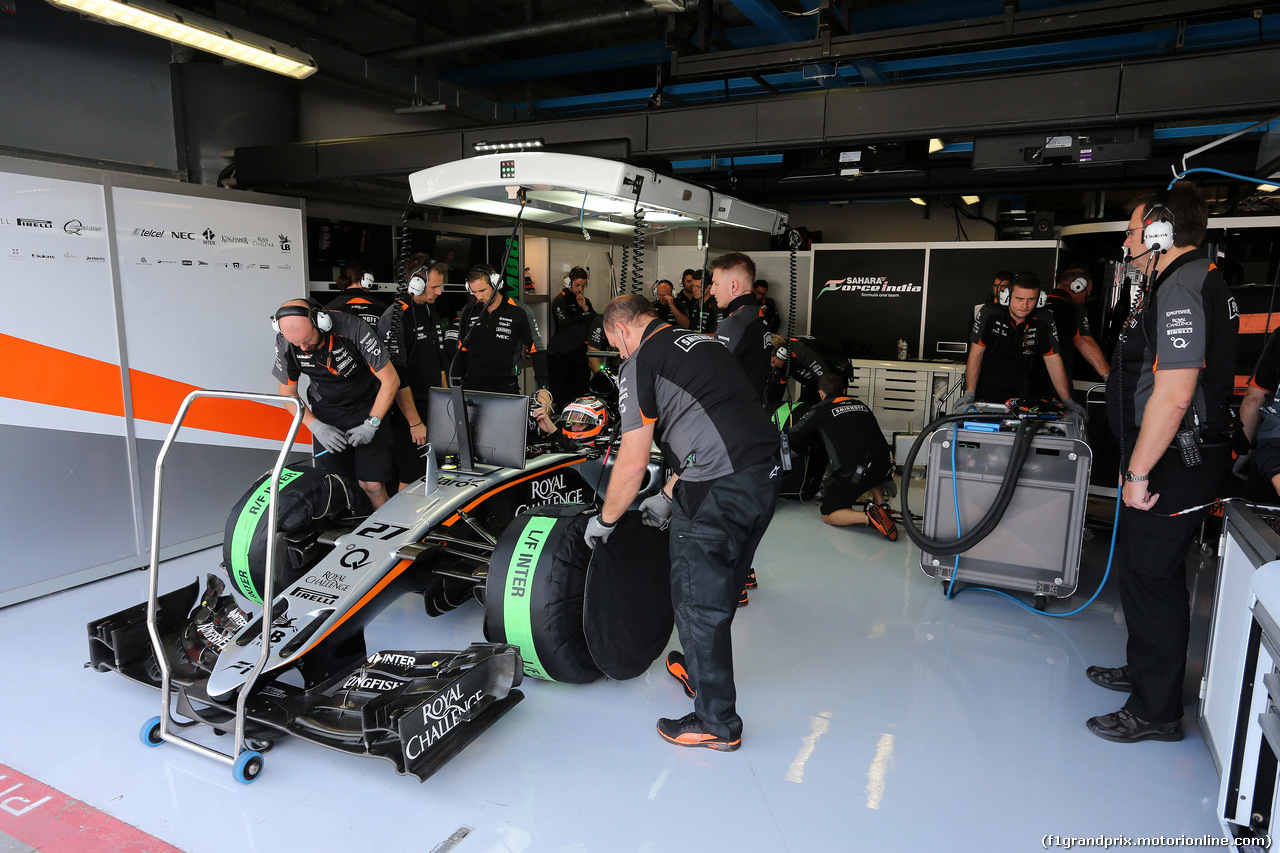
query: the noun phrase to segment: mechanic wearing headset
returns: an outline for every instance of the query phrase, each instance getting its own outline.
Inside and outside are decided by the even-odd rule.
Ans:
[[[1069,379],[1073,374],[1075,352],[1079,353],[1101,377],[1105,381],[1111,371],[1096,340],[1092,337],[1083,304],[1092,291],[1092,280],[1083,269],[1068,269],[1058,274],[1055,288],[1047,294],[1045,308],[1052,318],[1059,343],[1065,372]],[[1036,361],[1032,369],[1032,392],[1041,396],[1052,396],[1054,390],[1043,361]]]
[[[373,276],[364,272],[364,268],[360,263],[353,261],[347,264],[344,270],[349,282],[341,294],[333,299],[325,306],[325,310],[353,314],[368,323],[373,330],[377,332],[380,318],[388,306],[386,302],[367,289],[367,285],[373,282]]]
[[[483,265],[472,269],[466,276],[467,286],[475,301],[463,308],[457,324],[448,334],[450,344],[457,333],[456,353],[449,371],[449,379],[461,382],[469,390],[509,393],[520,393],[518,378],[525,354],[531,354],[536,383],[540,390],[547,386],[547,363],[542,341],[532,314],[529,309],[494,289],[500,278],[489,266]]]
[[[391,432],[379,429],[399,389],[399,378],[377,336],[364,321],[350,314],[324,311],[313,300],[291,300],[283,304],[271,318],[277,331],[273,375],[278,379],[278,394],[298,397],[298,377],[304,373],[310,378],[303,421],[313,434],[313,449],[326,451],[317,453],[314,467],[357,479],[376,510],[388,499],[384,484],[394,475]]]
[[[763,309],[754,291],[755,264],[748,255],[741,253],[728,253],[717,258],[711,264],[712,276],[711,295],[723,313],[715,333],[716,338],[725,344],[740,366],[759,399],[763,399],[770,372],[770,335],[763,316]]]
[[[1195,532],[1207,510],[1169,517],[1174,513],[1212,500],[1219,494],[1231,465],[1226,438],[1234,379],[1238,311],[1223,278],[1200,247],[1207,225],[1207,207],[1197,188],[1181,180],[1162,199],[1149,195],[1135,201],[1124,244],[1126,255],[1151,272],[1148,287],[1123,326],[1107,386],[1107,418],[1120,444],[1124,475],[1114,554],[1128,635],[1124,667],[1088,667],[1087,674],[1096,684],[1131,695],[1120,710],[1087,720],[1088,729],[1100,737],[1123,744],[1148,739],[1172,741],[1181,740],[1182,693],[1190,623],[1185,560]],[[1184,439],[1195,453],[1179,452]]]
[[[659,493],[641,503],[644,522],[655,527],[670,523],[671,584],[676,626],[684,653],[671,652],[667,668],[694,700],[694,712],[678,719],[659,719],[658,733],[673,745],[733,751],[741,744],[742,721],[737,713],[730,628],[753,555],[773,515],[779,484],[779,436],[726,348],[708,336],[662,323],[642,296],[628,295],[612,299],[604,313],[605,333],[624,358],[620,381],[621,440],[601,512],[589,520],[585,537],[591,548],[606,540],[639,491],[655,437],[674,474]]]
[[[754,282],[753,290],[761,308],[766,327],[770,333],[777,333],[781,326],[781,318],[777,306],[776,301],[768,296],[769,282],[764,279],[759,279]]]
[[[664,322],[686,328],[690,328],[690,320],[681,310],[673,294],[674,290],[672,283],[664,278],[656,282],[653,289],[654,298],[653,307],[655,314]]]
[[[782,380],[784,366],[790,361],[788,376],[800,385],[799,403],[815,403],[819,402],[818,382],[822,376],[832,372],[841,373],[838,367],[846,367],[847,363],[829,346],[810,336],[798,336],[785,341],[779,336],[773,336],[771,345],[775,346],[770,358],[773,373],[768,404],[774,405],[774,398],[780,402],[786,390]]]
[[[588,284],[589,272],[581,267],[573,267],[568,276],[568,283],[550,304],[554,332],[549,342],[547,355],[550,390],[555,399],[567,401],[587,393],[590,374],[586,359],[586,337],[591,320],[597,315],[584,291]]]
[[[426,464],[421,451],[426,442],[426,414],[430,387],[447,385],[444,378],[444,353],[438,319],[431,306],[442,292],[449,266],[437,262],[427,267],[418,263],[408,267],[408,288],[382,315],[379,327],[384,345],[399,377],[400,385],[396,395],[397,412],[390,417],[396,466],[401,490],[425,474]]]
[[[1053,387],[1065,408],[1083,418],[1085,409],[1073,400],[1068,379],[1058,347],[1057,335],[1051,316],[1037,307],[1041,294],[1038,276],[1032,273],[1019,273],[1011,282],[1008,305],[998,304],[984,306],[975,319],[970,339],[971,344],[965,374],[965,391],[956,404],[961,410],[977,401],[1003,404],[1011,398],[1027,396],[1030,390],[1031,369],[1037,357],[1043,359]]]

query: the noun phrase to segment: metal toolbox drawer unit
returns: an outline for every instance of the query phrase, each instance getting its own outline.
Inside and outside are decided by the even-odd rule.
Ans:
[[[1065,435],[1038,434],[1033,441],[1006,513],[989,536],[961,555],[945,556],[921,552],[921,566],[927,575],[949,581],[960,563],[956,581],[1018,590],[1048,597],[1067,597],[1076,591],[1092,455],[1089,445],[1079,437],[1081,428],[1069,422],[1055,427]],[[973,529],[995,501],[1012,452],[1015,433],[943,429],[933,434],[929,441],[923,529],[927,537],[944,541],[958,538],[953,485],[959,503],[961,532]],[[955,473],[953,478],[952,455],[955,442]]]

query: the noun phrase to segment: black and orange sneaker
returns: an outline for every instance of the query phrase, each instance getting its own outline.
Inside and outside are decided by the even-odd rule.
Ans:
[[[703,747],[725,752],[737,750],[741,744],[740,736],[733,739],[704,732],[703,725],[694,712],[679,719],[660,718],[657,724],[657,731],[666,740],[675,745],[685,747]]]
[[[687,696],[692,699],[696,697],[696,692],[692,685],[687,671],[685,667],[685,660],[682,652],[673,650],[668,655],[666,659],[666,669],[673,678],[680,682]]]
[[[737,604],[737,607],[740,608],[747,606],[749,603],[749,599],[747,590],[745,586],[741,593],[741,596]]]
[[[868,518],[868,522],[872,525],[891,541],[896,541],[898,537],[896,527],[888,510],[885,506],[869,502],[866,506],[865,511]]]
[[[757,588],[758,584],[754,568],[749,570],[749,572],[745,586],[745,590],[753,590]]]

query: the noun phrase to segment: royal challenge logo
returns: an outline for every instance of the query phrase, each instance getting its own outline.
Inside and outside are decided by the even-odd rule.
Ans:
[[[923,285],[913,283],[893,284],[889,278],[884,276],[849,276],[842,279],[828,280],[815,298],[820,298],[829,293],[848,293],[868,297],[897,297],[903,294],[917,294],[923,291]]]

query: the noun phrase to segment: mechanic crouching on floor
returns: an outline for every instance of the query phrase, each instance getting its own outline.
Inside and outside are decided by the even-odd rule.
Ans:
[[[1189,182],[1179,181],[1162,201],[1146,195],[1133,208],[1124,246],[1137,265],[1148,272],[1148,285],[1121,330],[1107,384],[1107,412],[1111,430],[1120,443],[1123,483],[1114,554],[1128,635],[1125,666],[1088,668],[1087,677],[1103,687],[1131,694],[1121,710],[1088,719],[1087,728],[1100,737],[1125,744],[1148,739],[1174,741],[1182,739],[1182,696],[1190,623],[1185,561],[1196,530],[1207,510],[1173,516],[1182,511],[1211,501],[1219,495],[1231,465],[1227,438],[1239,318],[1225,281],[1199,246],[1206,232],[1207,210],[1203,198]]]
[[[779,435],[760,406],[758,397],[724,345],[709,336],[662,323],[642,296],[628,295],[613,299],[603,314],[606,335],[624,358],[619,385],[621,441],[603,506],[587,525],[586,540],[593,548],[605,541],[640,490],[655,436],[668,466],[676,472],[659,493],[641,504],[646,525],[670,525],[671,584],[675,623],[684,653],[672,652],[666,665],[694,700],[694,712],[678,719],[659,719],[658,733],[673,745],[731,751],[740,747],[743,723],[737,711],[730,628],[754,553],[772,517],[779,489]]]
[[[820,437],[827,449],[833,475],[825,490],[821,511],[824,522],[832,526],[871,525],[891,541],[897,540],[897,531],[885,501],[881,484],[893,474],[890,449],[872,411],[862,402],[845,394],[846,380],[838,374],[828,373],[819,380],[818,387],[822,402],[809,411],[799,423],[787,431],[790,445],[796,452],[803,452],[815,437]],[[873,499],[860,510],[853,508],[858,498],[869,491]]]
[[[278,380],[278,394],[298,397],[298,378],[305,373],[310,379],[302,423],[312,432],[316,468],[356,478],[376,509],[388,500],[384,484],[395,475],[391,431],[379,428],[395,398],[400,381],[381,342],[366,322],[351,314],[327,311],[311,300],[291,300],[283,304],[271,318],[277,333],[273,374]]]

